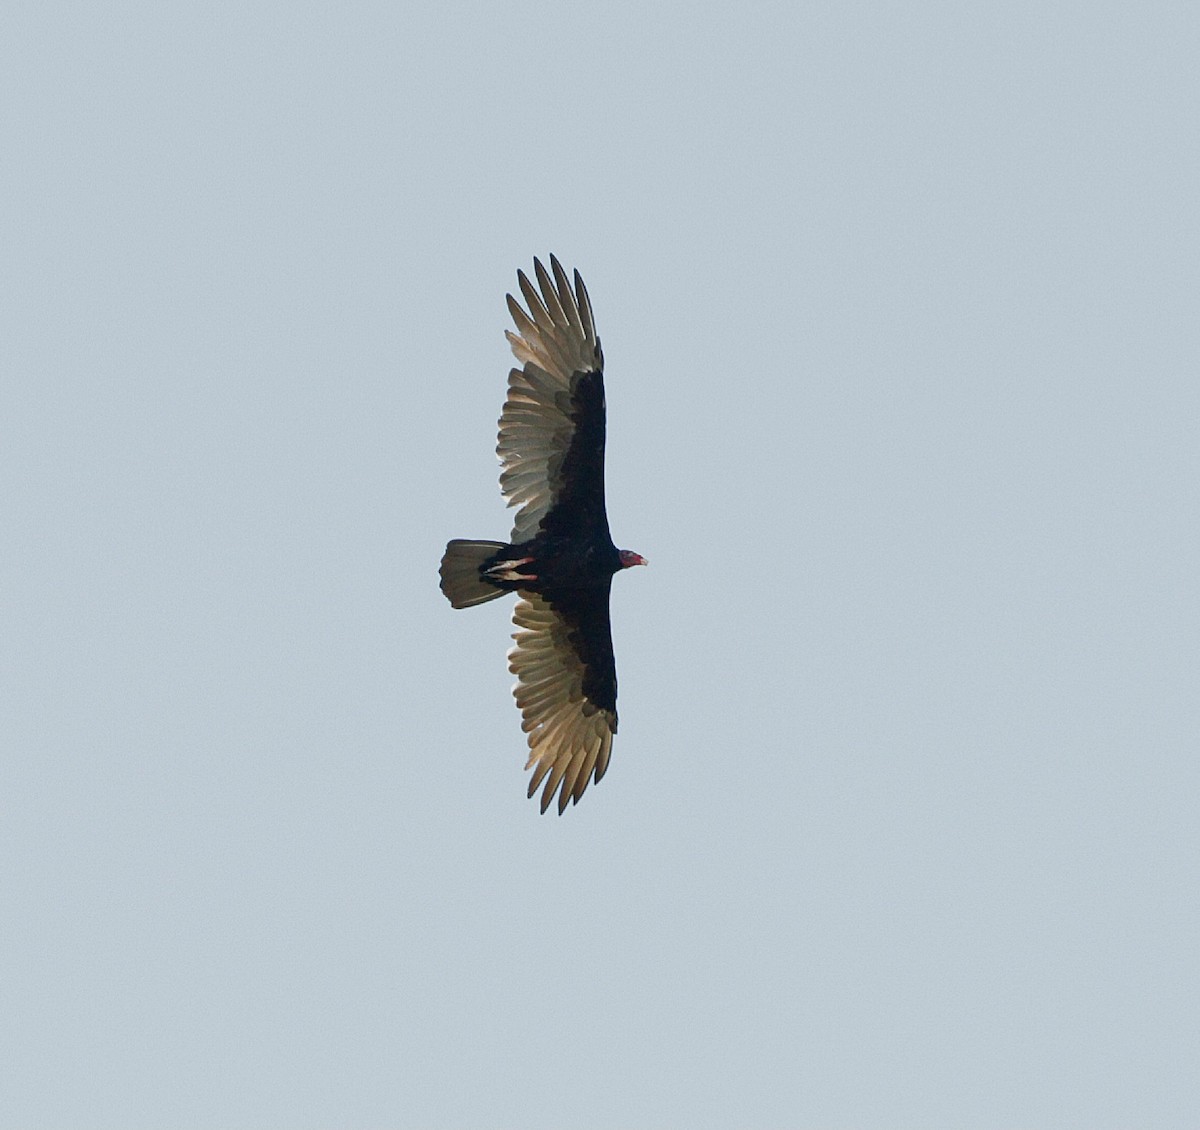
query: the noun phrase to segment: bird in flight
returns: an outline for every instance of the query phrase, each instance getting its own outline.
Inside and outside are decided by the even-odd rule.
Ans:
[[[536,288],[521,270],[517,278],[526,309],[510,293],[506,301],[518,332],[505,332],[520,367],[510,370],[507,396],[499,423],[500,484],[509,507],[518,507],[510,541],[450,540],[440,565],[440,588],[454,608],[467,608],[516,591],[514,647],[509,651],[509,669],[518,678],[513,690],[529,743],[530,797],[542,786],[541,811],[545,812],[557,793],[559,814],[605,774],[617,725],[617,683],[609,617],[610,580],[619,570],[648,563],[640,554],[616,548],[609,534],[604,492],[605,408],[602,353],[587,291],[577,270],[572,284],[554,255],[548,270],[535,258]]]

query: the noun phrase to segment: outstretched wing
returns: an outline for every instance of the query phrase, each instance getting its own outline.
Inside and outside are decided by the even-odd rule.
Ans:
[[[511,537],[513,544],[531,540],[556,508],[570,532],[607,532],[603,484],[605,421],[602,350],[594,326],[590,300],[578,270],[574,274],[574,290],[556,257],[550,256],[553,278],[535,258],[536,290],[522,271],[517,276],[529,313],[509,294],[506,301],[519,333],[505,332],[512,349],[523,368],[510,370],[508,394],[499,423],[498,455],[502,464],[501,487],[509,506],[519,506]]]
[[[578,802],[590,780],[600,781],[608,766],[613,736],[617,730],[616,681],[608,607],[609,589],[607,585],[592,589],[571,590],[551,599],[523,591],[514,609],[515,645],[509,654],[510,669],[519,679],[513,692],[521,712],[530,750],[526,769],[534,769],[528,792],[530,798],[545,780],[540,806],[544,813],[559,790],[558,810],[561,815],[569,801]]]

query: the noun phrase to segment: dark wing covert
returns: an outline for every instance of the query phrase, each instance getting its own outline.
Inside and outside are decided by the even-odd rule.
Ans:
[[[555,506],[574,493],[572,504],[584,503],[595,520],[604,519],[603,484],[604,426],[603,359],[587,291],[577,270],[574,275],[574,291],[556,257],[550,259],[553,278],[535,258],[535,273],[541,294],[521,271],[517,276],[529,313],[509,294],[506,301],[519,333],[505,332],[513,352],[524,367],[510,370],[508,393],[499,423],[498,453],[502,466],[500,485],[509,507],[518,507],[511,536],[514,545],[534,538]]]
[[[613,736],[617,730],[616,681],[609,615],[609,586],[574,590],[551,599],[523,591],[514,609],[515,645],[509,652],[510,670],[519,680],[513,692],[523,716],[522,728],[527,732],[530,753],[526,768],[534,770],[528,792],[530,798],[545,779],[540,811],[545,812],[561,785],[557,811],[561,814],[570,801],[579,801],[590,780],[599,781],[608,768]]]

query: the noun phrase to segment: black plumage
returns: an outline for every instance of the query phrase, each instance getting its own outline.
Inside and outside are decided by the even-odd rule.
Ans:
[[[509,653],[510,669],[518,679],[514,692],[529,742],[530,797],[544,781],[541,803],[543,813],[558,791],[560,813],[606,771],[617,726],[617,684],[609,615],[610,579],[621,569],[646,562],[638,554],[617,549],[610,536],[604,497],[605,406],[602,353],[587,292],[577,270],[573,288],[558,261],[551,255],[552,276],[535,258],[536,289],[522,271],[517,277],[528,312],[509,294],[507,302],[518,332],[506,334],[522,367],[510,371],[508,394],[498,428],[502,493],[518,509],[509,543],[455,539],[448,544],[440,569],[441,588],[454,607],[467,607],[516,591],[514,647]]]

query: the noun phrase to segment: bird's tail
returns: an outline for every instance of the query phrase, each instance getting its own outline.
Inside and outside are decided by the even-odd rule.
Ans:
[[[479,604],[504,595],[506,590],[484,580],[480,574],[480,566],[499,551],[506,548],[506,543],[492,541],[453,539],[448,544],[439,569],[441,589],[454,608],[464,608]]]

